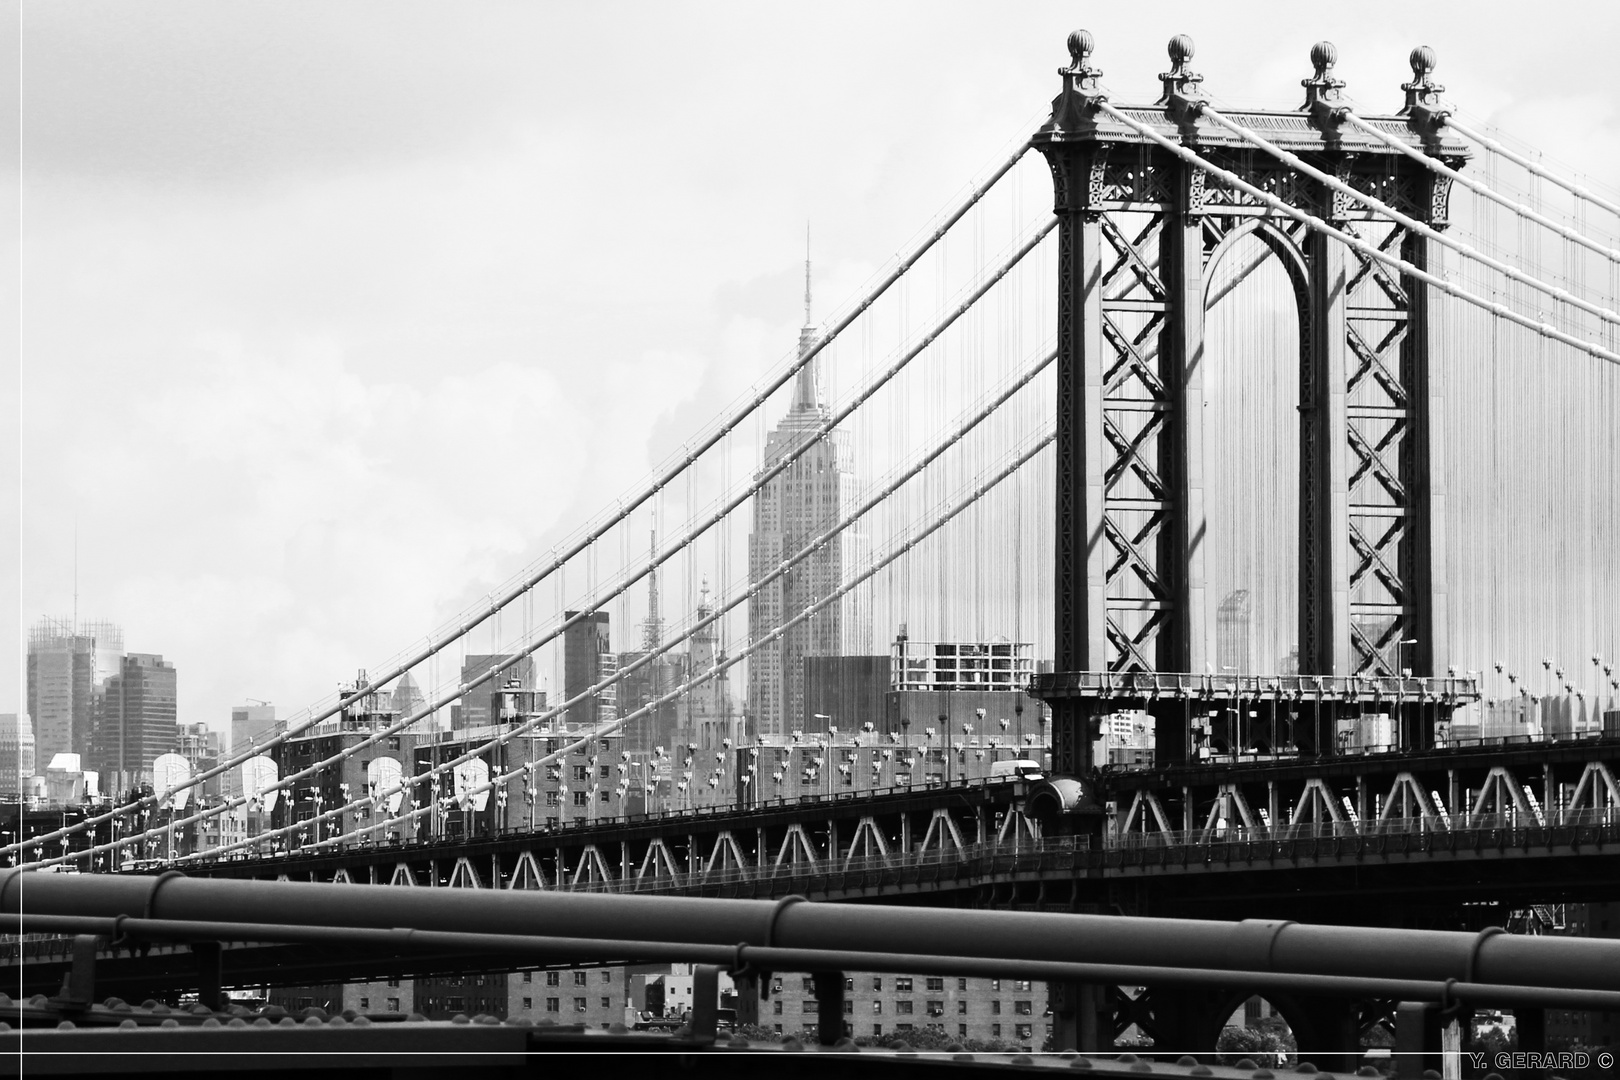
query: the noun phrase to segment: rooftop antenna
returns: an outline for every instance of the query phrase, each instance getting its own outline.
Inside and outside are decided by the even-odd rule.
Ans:
[[[72,627],[71,633],[74,638],[78,636],[77,616],[78,596],[78,525],[77,518],[75,515],[74,526],[73,590]]]

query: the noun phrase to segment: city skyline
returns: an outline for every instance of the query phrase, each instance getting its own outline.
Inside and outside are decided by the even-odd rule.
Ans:
[[[184,668],[179,717],[224,728],[235,704],[269,697],[287,716],[446,620],[634,481],[782,355],[794,332],[799,230],[815,218],[822,295],[842,299],[1008,141],[1034,128],[1076,13],[1055,3],[992,21],[967,8],[899,7],[857,22],[854,7],[805,24],[732,9],[681,19],[648,9],[633,27],[586,15],[505,14],[483,29],[412,6],[385,20],[363,5],[299,21],[262,7],[219,18],[197,7],[154,5],[138,11],[31,9],[24,24],[27,331],[24,337],[23,620],[69,608],[74,579],[63,531],[80,520],[83,607],[114,614],[130,634]],[[1620,122],[1597,73],[1567,64],[1557,28],[1489,16],[1465,21],[1405,9],[1390,31],[1364,16],[1322,11],[1269,44],[1258,66],[1241,21],[1187,4],[1142,30],[1110,12],[1086,13],[1108,85],[1121,99],[1151,100],[1167,34],[1182,28],[1199,42],[1195,65],[1219,98],[1268,100],[1303,75],[1311,41],[1334,39],[1354,99],[1391,106],[1412,44],[1432,44],[1449,98],[1561,158],[1611,176],[1620,157]],[[598,133],[626,108],[622,58],[673,45],[690,61],[657,107],[701,125],[660,143],[685,216],[630,233],[619,208],[645,178],[646,161],[611,149]],[[538,496],[514,501],[501,448],[525,447],[530,413],[558,426],[557,457],[528,472]],[[734,94],[815,79],[831,55],[848,74],[809,93]],[[950,109],[918,114],[914,90],[949,71]],[[303,56],[295,77],[251,59],[267,36],[277,57]],[[604,306],[627,294],[645,302],[602,334]],[[610,452],[583,469],[591,431],[615,431]],[[488,242],[503,235],[543,244],[525,257]],[[15,711],[25,711],[22,655],[9,675]],[[554,163],[600,161],[574,176]],[[401,229],[405,206],[432,210]],[[558,61],[534,65],[534,41]],[[529,411],[492,408],[501,396]]]

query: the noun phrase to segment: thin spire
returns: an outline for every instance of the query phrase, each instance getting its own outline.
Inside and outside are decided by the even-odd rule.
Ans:
[[[806,228],[805,290],[805,327],[812,326],[812,303],[811,286],[812,280],[810,234],[810,224],[807,219]]]
[[[819,364],[819,357],[815,357],[800,370],[796,382],[792,411],[797,412],[822,410]],[[799,340],[799,353],[802,357],[815,346],[817,335],[812,319],[812,265],[810,255],[810,225],[807,220],[806,229],[805,289],[805,323],[801,329]]]

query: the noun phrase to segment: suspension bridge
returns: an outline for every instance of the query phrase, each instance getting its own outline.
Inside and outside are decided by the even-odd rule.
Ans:
[[[1184,35],[1171,40],[1159,101],[1116,104],[1103,83],[1090,34],[1074,33],[1050,117],[831,320],[804,328],[797,349],[638,488],[454,622],[227,760],[141,799],[6,844],[9,864],[43,870],[181,870],[190,876],[524,891],[918,902],[967,907],[1478,928],[1511,909],[1612,895],[1620,799],[1614,592],[1620,581],[1620,446],[1611,421],[1620,397],[1620,207],[1448,106],[1422,46],[1388,113],[1354,107],[1329,42],[1312,48],[1300,106],[1268,110],[1216,107]],[[815,702],[854,700],[834,659],[867,656],[897,626],[902,641],[1030,644],[1042,662],[1021,687],[962,718],[945,689],[923,690],[927,732],[880,708],[820,713]],[[563,670],[571,643],[608,622],[641,638],[548,701],[506,680],[524,657]],[[1152,1020],[1150,1007],[1076,983],[1053,998],[1070,1042]],[[1123,768],[1106,757],[1110,725],[1121,716],[1151,732],[1152,762]],[[500,719],[477,733],[440,730],[446,709],[482,698]],[[401,971],[485,969],[488,951],[443,949]],[[1196,1028],[1185,989],[1159,997],[1164,1031]],[[1039,776],[993,776],[973,762],[1042,756]],[[235,776],[240,793],[187,803],[186,794]],[[458,662],[488,641],[489,667],[469,676]],[[420,702],[389,694],[407,676],[429,688]],[[320,945],[280,944],[271,968]]]

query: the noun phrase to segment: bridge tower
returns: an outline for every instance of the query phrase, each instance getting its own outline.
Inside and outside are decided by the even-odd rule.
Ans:
[[[1140,708],[1154,714],[1159,765],[1257,746],[1328,755],[1338,748],[1339,718],[1394,706],[1403,747],[1431,746],[1433,725],[1473,690],[1448,672],[1441,416],[1444,390],[1427,287],[1285,217],[1097,109],[1106,99],[1089,32],[1076,31],[1051,117],[1034,139],[1052,170],[1059,227],[1055,673],[1038,676],[1031,691],[1052,706],[1054,771],[1086,776],[1101,716]],[[1221,671],[1213,654],[1219,598],[1205,595],[1211,464],[1207,451],[1205,321],[1212,271],[1246,235],[1262,242],[1286,270],[1298,316],[1298,671]],[[1199,115],[1205,100],[1190,38],[1176,36],[1158,102],[1117,109],[1270,194],[1423,269],[1435,262],[1430,240],[1388,220]],[[1446,225],[1450,182],[1342,121],[1344,83],[1333,75],[1337,49],[1325,41],[1313,47],[1303,106],[1289,111],[1229,111],[1225,115],[1321,170],[1438,230]],[[1419,47],[1399,113],[1361,118],[1458,168],[1468,149],[1434,121],[1441,89],[1430,78],[1435,55]],[[1265,507],[1224,508],[1223,512],[1266,513]]]

